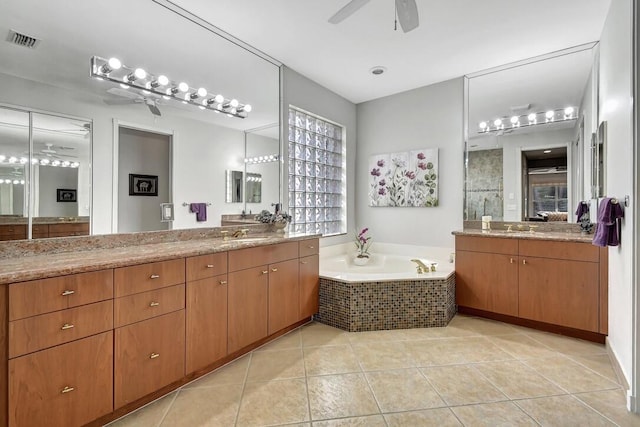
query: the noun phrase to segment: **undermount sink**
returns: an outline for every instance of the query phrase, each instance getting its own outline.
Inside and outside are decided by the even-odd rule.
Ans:
[[[227,243],[238,242],[252,242],[265,240],[269,237],[244,237],[240,238],[230,238],[226,241]]]

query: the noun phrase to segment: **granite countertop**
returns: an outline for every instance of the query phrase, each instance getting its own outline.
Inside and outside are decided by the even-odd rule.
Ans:
[[[510,232],[505,230],[494,230],[466,229],[461,231],[453,231],[452,235],[504,238],[520,239],[543,240],[571,242],[591,243],[593,239],[593,234],[585,234],[573,232],[545,231],[535,231],[532,233],[525,230],[515,230]]]
[[[144,244],[103,249],[88,249],[75,251],[0,259],[0,284],[39,279],[71,274],[167,260],[266,245],[290,241],[295,241],[321,237],[321,235],[270,233],[255,233],[243,238],[237,238],[230,237],[226,241],[222,238],[208,238],[169,242]]]

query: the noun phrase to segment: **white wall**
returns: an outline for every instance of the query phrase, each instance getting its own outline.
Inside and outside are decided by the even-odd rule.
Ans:
[[[285,124],[287,120],[289,104],[295,106],[340,124],[346,127],[346,163],[347,181],[346,185],[347,215],[347,234],[321,239],[321,246],[336,244],[351,240],[351,233],[356,227],[355,220],[358,209],[355,196],[356,189],[355,185],[356,163],[356,105],[287,67],[283,67],[283,88],[284,94],[282,106]],[[284,194],[284,209],[288,210],[288,195]],[[287,144],[283,150],[285,160],[287,153]],[[287,171],[285,162],[285,182],[287,182]]]
[[[0,103],[93,119],[93,181],[92,234],[107,234],[112,232],[113,198],[113,119],[153,129],[174,132],[173,161],[175,220],[172,228],[212,227],[220,225],[220,218],[223,213],[240,213],[243,205],[234,206],[225,204],[225,169],[243,170],[244,166],[244,136],[242,131],[232,129],[173,115],[169,106],[160,106],[163,116],[159,118],[152,115],[144,105],[117,106],[106,106],[100,97],[81,92],[72,91],[11,76],[0,74]],[[209,202],[208,221],[197,223],[194,216],[182,202]],[[214,112],[197,110],[193,114],[211,114]]]
[[[600,48],[600,120],[606,120],[608,124],[606,170],[606,192],[608,196],[621,198],[633,193],[633,160],[631,154],[633,150],[632,119],[632,45],[632,9],[630,0],[612,1],[601,39]],[[625,209],[625,219],[622,226],[622,235],[620,247],[609,247],[609,334],[608,341],[620,364],[627,381],[631,381],[632,375],[638,375],[632,371],[632,290],[633,238],[634,231],[632,220],[635,207],[633,203]]]
[[[59,217],[78,216],[78,202],[57,202],[57,189],[75,189],[77,199],[78,181],[78,169],[47,166],[38,166],[38,187],[36,195],[39,201],[39,211],[34,213],[35,216],[46,217]]]
[[[369,227],[371,236],[378,242],[400,243],[431,246],[454,247],[452,231],[462,229],[463,209],[463,79],[459,78],[366,102],[358,105],[358,153],[356,171],[356,207],[357,227]],[[417,149],[423,148],[439,148],[439,206],[431,208],[368,207],[368,160],[371,155]]]

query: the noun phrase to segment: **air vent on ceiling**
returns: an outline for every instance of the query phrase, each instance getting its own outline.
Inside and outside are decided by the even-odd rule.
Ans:
[[[21,46],[29,48],[36,48],[40,42],[40,40],[30,36],[18,32],[14,30],[10,30],[7,40],[9,42]]]

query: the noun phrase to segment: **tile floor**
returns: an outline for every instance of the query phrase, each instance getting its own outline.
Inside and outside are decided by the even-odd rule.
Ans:
[[[613,370],[604,346],[478,318],[457,315],[447,327],[373,332],[349,333],[317,323],[307,324],[113,423],[109,427],[291,426],[322,427],[350,426],[383,427],[410,426],[640,426],[640,417],[626,412],[624,393]]]

